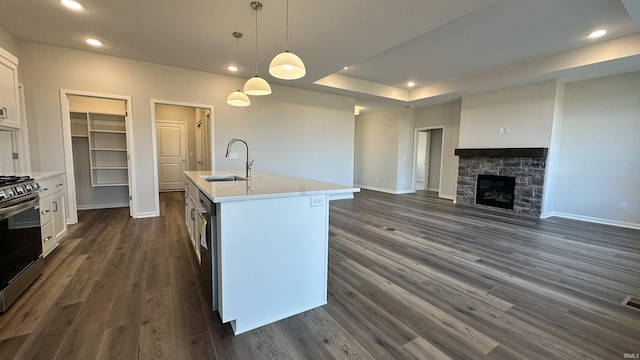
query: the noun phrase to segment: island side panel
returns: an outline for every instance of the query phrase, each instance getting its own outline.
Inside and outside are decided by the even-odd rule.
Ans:
[[[328,195],[301,196],[219,203],[218,247],[219,275],[219,312],[223,322],[230,322],[236,334],[256,328],[325,304],[327,300],[328,232]]]

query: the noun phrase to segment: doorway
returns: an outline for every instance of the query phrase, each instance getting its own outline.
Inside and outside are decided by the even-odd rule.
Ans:
[[[213,158],[213,105],[208,105],[176,102],[160,100],[151,100],[152,117],[154,121],[153,132],[153,148],[156,202],[156,209],[159,209],[159,192],[174,191],[180,191],[184,190],[182,171],[205,171],[214,169]]]
[[[60,90],[63,124],[63,137],[67,191],[68,223],[77,223],[77,210],[117,207],[129,207],[130,217],[136,214],[135,204],[131,195],[135,193],[133,144],[131,110],[131,97],[69,90]]]
[[[414,183],[413,185],[414,191],[424,190],[439,193],[440,189],[442,168],[444,139],[444,127],[435,127],[433,128],[426,128],[416,129],[414,157],[415,161],[414,166]]]

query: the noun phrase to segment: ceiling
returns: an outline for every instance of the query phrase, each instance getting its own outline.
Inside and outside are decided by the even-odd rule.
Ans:
[[[472,93],[548,79],[579,80],[640,70],[640,1],[631,0],[289,0],[289,49],[304,59],[308,74],[302,79],[290,81],[276,79],[267,74],[270,59],[286,48],[286,0],[262,0],[263,9],[258,12],[258,74],[271,83],[350,96],[366,111],[392,106],[422,106],[449,101]],[[245,34],[239,42],[239,77],[249,78],[255,75],[256,15],[249,1],[229,0],[79,0],[85,10],[72,11],[60,5],[59,0],[1,0],[0,25],[20,40],[48,44],[208,72],[234,76],[226,67],[236,63],[236,41],[231,32],[239,31]],[[103,40],[104,47],[93,48],[83,42],[88,36]],[[590,32],[600,28],[608,30],[604,37],[594,40],[586,38]],[[415,88],[407,88],[407,81],[416,82]]]

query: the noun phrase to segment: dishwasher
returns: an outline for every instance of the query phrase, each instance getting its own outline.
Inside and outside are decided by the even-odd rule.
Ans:
[[[212,311],[217,311],[218,307],[217,300],[217,287],[216,248],[217,244],[216,239],[217,235],[216,224],[216,208],[214,203],[204,194],[200,191],[199,196],[200,217],[198,226],[200,230],[200,252],[201,256],[200,283],[204,296]]]

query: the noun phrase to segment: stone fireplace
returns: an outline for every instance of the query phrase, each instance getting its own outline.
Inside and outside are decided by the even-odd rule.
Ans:
[[[481,148],[473,149],[455,149],[455,155],[459,156],[459,162],[457,184],[456,203],[460,204],[512,212],[518,214],[539,217],[541,212],[544,182],[548,148],[503,148],[493,149]],[[482,182],[481,187],[483,193],[487,185],[487,179],[491,179],[496,176],[507,178],[515,178],[515,185],[513,189],[513,203],[508,206],[500,206],[504,201],[484,201],[478,201],[478,175],[488,175],[488,177],[481,177]],[[492,200],[492,193],[484,194],[480,197]],[[505,195],[499,195],[496,191],[496,198]]]

